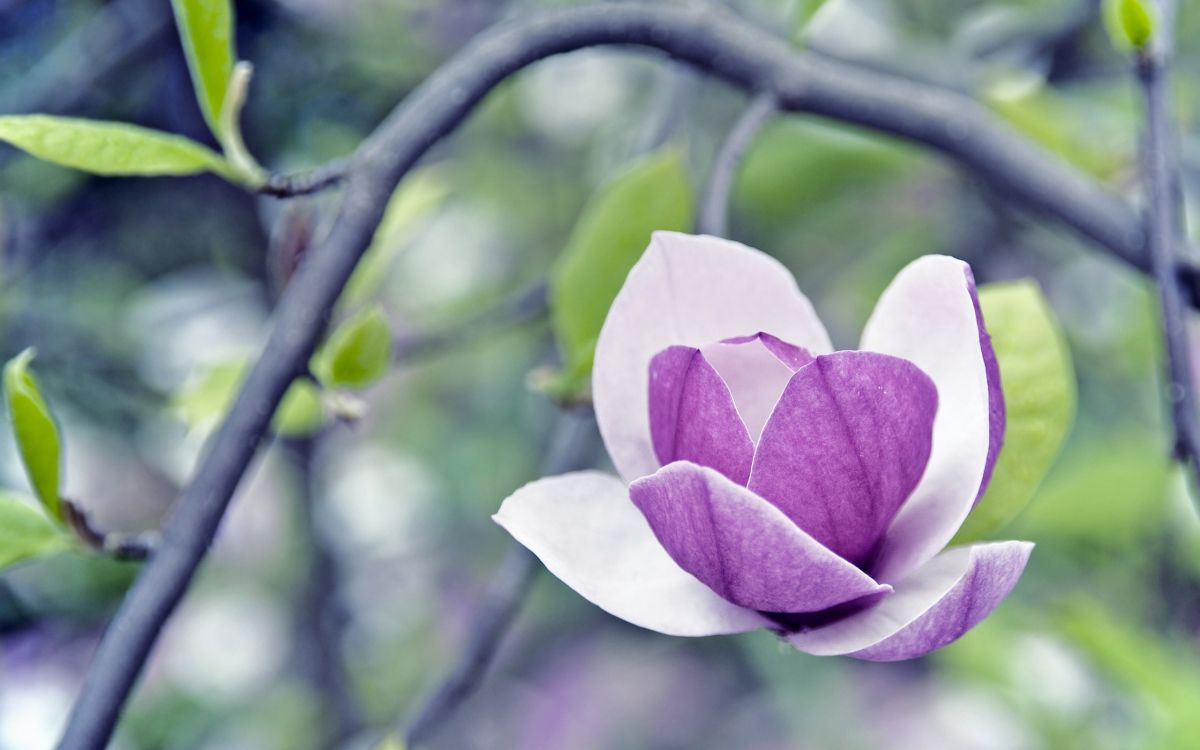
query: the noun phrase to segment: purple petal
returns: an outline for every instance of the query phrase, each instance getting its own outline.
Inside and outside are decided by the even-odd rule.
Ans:
[[[861,349],[899,356],[912,362],[933,379],[941,405],[934,424],[932,449],[925,475],[888,530],[873,571],[880,580],[897,581],[942,550],[960,526],[973,505],[983,482],[992,442],[992,395],[989,386],[988,365],[983,346],[986,336],[979,323],[967,263],[945,256],[925,256],[904,267],[881,297],[864,331]]]
[[[700,351],[690,347],[672,346],[651,359],[649,394],[650,427],[656,456],[663,465],[679,460],[688,460],[717,470],[736,483],[744,486],[749,476],[754,448],[727,386]]]
[[[807,299],[799,292],[790,273],[777,260],[742,245],[715,238],[657,232],[642,259],[634,266],[613,304],[598,339],[593,376],[593,397],[598,421],[608,452],[620,474],[628,481],[654,472],[659,467],[650,435],[647,382],[650,359],[670,345],[700,346],[750,332],[766,331],[815,353],[830,352],[829,338]]]
[[[635,481],[629,488],[633,503],[640,508],[667,553],[682,567],[726,599],[747,608],[776,612],[801,612],[821,610],[863,596],[889,590],[811,538],[769,503],[711,469],[682,461],[660,469],[655,475]]]
[[[1006,406],[1000,378],[1000,370],[991,341],[991,337],[986,328],[979,302],[976,285],[971,270],[967,266],[966,275],[976,317],[989,392],[989,446],[982,480],[974,501],[976,504],[984,493],[990,481],[996,460],[1003,443],[1006,426]]]
[[[832,624],[787,636],[787,640],[799,650],[818,655],[845,654],[872,661],[891,661],[916,657],[951,643],[980,622],[1008,595],[1022,574],[1033,547],[1029,542],[1007,541],[953,548],[935,557],[895,587],[895,592],[873,607]]]
[[[752,440],[757,441],[764,425],[793,373],[813,360],[813,356],[806,350],[783,341],[774,336],[762,332],[749,336],[735,337],[711,344],[703,348],[704,355],[728,386],[738,410]]]
[[[793,376],[763,431],[747,487],[781,509],[796,524],[835,553],[861,566],[869,563],[885,530],[919,481],[929,455],[932,428],[939,397],[930,379],[910,362],[891,356],[862,352],[841,352],[820,356]]]
[[[598,472],[579,472],[537,480],[524,486],[507,498],[493,519],[540,559],[548,570],[588,600],[617,617],[639,626],[671,635],[688,636],[739,633],[770,625],[760,614],[728,602],[679,567],[662,548],[643,517],[629,500],[626,485],[615,477]]]

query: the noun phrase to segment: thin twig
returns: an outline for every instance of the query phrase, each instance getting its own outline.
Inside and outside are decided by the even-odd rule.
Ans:
[[[350,166],[350,159],[337,159],[307,172],[292,174],[272,174],[257,192],[274,197],[287,198],[313,194],[340,184],[346,179]]]
[[[724,237],[728,235],[728,219],[730,198],[744,155],[762,128],[778,110],[774,94],[764,93],[755,97],[733,126],[717,153],[701,202],[696,224],[698,233]]]
[[[341,643],[346,615],[338,594],[338,571],[337,560],[318,524],[317,515],[318,484],[314,465],[322,435],[287,440],[284,448],[296,471],[299,488],[298,520],[307,558],[304,585],[297,602],[295,615],[300,631],[295,652],[305,679],[322,705],[321,736],[316,745],[322,747],[335,747],[359,730],[362,724],[361,714],[354,700],[341,657]]]
[[[1169,116],[1168,91],[1172,4],[1166,0],[1159,0],[1159,26],[1154,39],[1137,54],[1136,70],[1143,94],[1145,115],[1142,161],[1143,179],[1147,187],[1146,232],[1153,272],[1157,282],[1166,345],[1168,386],[1167,393],[1174,425],[1174,456],[1190,463],[1196,477],[1200,482],[1200,422],[1197,418],[1193,376],[1190,357],[1184,296],[1175,273],[1182,218],[1179,193],[1175,189],[1176,159]]]
[[[406,747],[413,748],[431,738],[478,687],[494,657],[498,646],[515,617],[541,567],[536,557],[521,544],[512,542],[504,561],[489,585],[487,593],[472,624],[471,632],[460,657],[445,679],[436,686],[422,703],[404,733]],[[563,412],[553,433],[543,470],[546,475],[559,474],[592,465],[598,447],[595,423],[589,410],[585,413]]]
[[[59,747],[65,750],[95,750],[105,745],[162,627],[183,596],[218,529],[230,499],[268,427],[270,417],[292,380],[305,368],[339,294],[372,237],[395,186],[434,143],[456,128],[489,92],[515,72],[543,58],[589,46],[610,45],[653,47],[744,89],[772,92],[785,110],[822,115],[926,144],[970,169],[1021,204],[1058,219],[1138,268],[1149,269],[1137,216],[1121,199],[1015,132],[977,102],[965,96],[897,79],[794,51],[786,43],[729,15],[699,8],[620,3],[548,12],[488,30],[421,84],[357,150],[348,172],[338,217],[324,242],[306,258],[280,300],[270,338],[166,523],[162,547],[134,584],[100,643]]]
[[[157,532],[148,532],[132,534],[117,532],[106,532],[98,530],[87,513],[76,502],[63,497],[61,504],[67,526],[73,531],[77,538],[94,551],[121,561],[145,561],[153,555],[160,542]]]

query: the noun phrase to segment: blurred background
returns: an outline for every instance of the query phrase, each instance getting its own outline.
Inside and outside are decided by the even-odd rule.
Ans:
[[[956,644],[914,663],[875,664],[797,654],[766,633],[688,641],[640,630],[606,615],[548,575],[541,575],[485,683],[430,746],[448,748],[1058,749],[1195,748],[1200,729],[1200,529],[1184,477],[1170,465],[1157,373],[1159,327],[1153,293],[1144,279],[1060,227],[1044,223],[938,157],[907,144],[810,117],[774,119],[750,150],[732,199],[730,235],[783,259],[812,299],[838,345],[851,348],[878,294],[901,266],[925,252],[949,253],[970,261],[980,282],[1035,277],[1063,324],[1078,375],[1079,413],[1064,453],[1027,511],[996,536],[1039,543],[1022,583],[996,614]],[[366,418],[264,449],[239,491],[212,555],[164,635],[117,735],[116,749],[303,750],[402,721],[453,663],[509,538],[488,517],[514,488],[537,476],[558,409],[528,385],[528,372],[555,361],[546,321],[537,319],[412,353],[364,396]],[[190,471],[220,408],[212,380],[258,350],[296,254],[327,229],[337,194],[285,202],[252,196],[213,177],[103,180],[36,161],[0,148],[0,356],[37,346],[36,371],[64,432],[66,492],[108,530],[154,530]],[[591,193],[635,158],[667,145],[681,149],[698,191],[722,138],[747,105],[746,95],[649,53],[598,49],[547,60],[506,83],[401,186],[409,205],[376,239],[376,261],[358,293],[380,302],[400,337],[448,329],[543,280]],[[807,31],[816,51],[974,93],[1020,130],[1133,202],[1138,103],[1126,60],[1107,40],[1096,1],[830,0]],[[243,123],[251,150],[274,170],[300,170],[349,153],[403,96],[484,27],[561,2],[466,0],[237,0],[237,48],[256,68]],[[137,123],[209,142],[166,0],[0,0],[0,113],[48,112]],[[0,749],[48,749],[56,739],[102,629],[136,572],[136,565],[73,553],[16,566],[0,575]],[[1200,5],[1181,2],[1175,99],[1189,195],[1200,194]],[[736,12],[782,35],[800,10],[787,0],[740,0]],[[7,429],[0,438],[0,485],[19,488],[26,482]]]

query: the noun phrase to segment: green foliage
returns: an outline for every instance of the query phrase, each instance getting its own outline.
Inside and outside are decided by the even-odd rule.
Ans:
[[[327,420],[321,398],[321,389],[310,380],[296,380],[285,394],[272,421],[272,429],[279,437],[302,437],[318,432]]]
[[[362,311],[339,326],[317,356],[315,370],[323,382],[330,387],[363,388],[377,381],[387,370],[392,357],[393,339],[387,320],[381,308],[376,305]]]
[[[1096,603],[1084,600],[1069,602],[1060,616],[1060,627],[1112,682],[1133,697],[1151,728],[1151,735],[1143,747],[1179,749],[1194,747],[1196,737],[1200,735],[1200,714],[1195,709],[1200,702],[1200,662],[1190,646],[1182,646],[1131,623],[1118,618]]]
[[[235,59],[233,31],[234,26],[233,11],[229,0],[171,0],[199,106],[210,128],[220,141],[225,141],[221,120]]]
[[[241,385],[248,373],[250,364],[247,359],[236,359],[211,366],[194,377],[172,397],[172,407],[176,415],[191,428],[199,430],[211,430],[225,415],[231,407]],[[296,380],[285,394],[272,420],[272,428],[279,436],[294,437],[311,434],[323,427],[326,418],[318,387],[309,380]]]
[[[1082,111],[1060,92],[1044,86],[1038,86],[1015,95],[1005,91],[1003,85],[993,85],[986,97],[989,105],[1001,116],[1020,132],[1094,176],[1107,179],[1119,174],[1128,165],[1129,157],[1124,148],[1115,148],[1098,137],[1080,138],[1081,133],[1098,128],[1094,111]],[[1105,113],[1110,115],[1119,108],[1115,102]]]
[[[1151,10],[1145,0],[1104,0],[1103,17],[1106,29],[1115,47],[1125,51],[1142,49],[1147,45],[1154,33],[1155,23]]]
[[[51,554],[68,549],[72,546],[71,538],[35,506],[12,494],[0,492],[0,570],[31,557]]]
[[[985,537],[1009,522],[1027,505],[1057,456],[1074,418],[1076,389],[1069,353],[1056,319],[1035,282],[1022,281],[984,286],[979,291],[979,301],[998,361],[1006,404],[1006,434],[989,486],[955,538],[956,543],[972,541]]]
[[[5,365],[3,378],[7,408],[20,455],[30,481],[39,500],[53,517],[62,519],[59,494],[60,455],[61,450],[58,431],[47,404],[40,392],[29,366],[35,354],[33,349],[26,349]]]
[[[810,22],[827,2],[829,0],[797,0],[793,22],[794,26],[794,36],[798,39],[802,39]]]
[[[234,181],[240,180],[226,160],[206,147],[182,137],[127,124],[43,115],[0,115],[0,141],[5,141],[38,158],[64,166],[100,175],[187,175],[210,171]]]
[[[1055,545],[1076,544],[1132,551],[1161,528],[1165,517],[1169,467],[1166,448],[1158,436],[1127,427],[1121,435],[1086,442],[1074,447],[1040,493],[1038,502],[1032,504],[1015,525],[1014,536]]]
[[[610,306],[630,270],[647,247],[652,232],[658,230],[687,230],[692,222],[694,201],[681,153],[673,148],[644,158],[597,192],[586,205],[564,250],[553,269],[550,282],[551,320],[564,364],[551,388],[565,396],[577,395],[586,390],[592,366],[596,341]]]

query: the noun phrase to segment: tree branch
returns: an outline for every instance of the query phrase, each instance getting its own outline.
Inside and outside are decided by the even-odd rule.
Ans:
[[[103,748],[162,627],[178,603],[216,533],[230,499],[266,431],[270,416],[293,378],[302,373],[339,294],[374,233],[394,187],[432,145],[454,129],[495,86],[525,66],[552,55],[601,44],[652,47],[748,90],[772,93],[784,110],[822,115],[923,143],[951,157],[1024,205],[1058,219],[1138,268],[1149,269],[1137,216],[1122,200],[1003,125],[982,105],[961,95],[888,77],[792,50],[786,43],[731,16],[708,9],[614,3],[548,13],[488,30],[419,86],[356,151],[349,168],[339,215],[325,241],[306,258],[282,296],[267,344],[165,525],[163,544],[130,591],[101,642],[59,747],[69,750]]]
[[[1175,273],[1182,218],[1181,196],[1176,189],[1176,160],[1169,116],[1168,85],[1171,27],[1173,4],[1167,0],[1159,0],[1160,24],[1150,44],[1137,54],[1136,72],[1143,94],[1145,117],[1142,150],[1142,175],[1147,193],[1145,223],[1152,268],[1157,284],[1166,345],[1168,387],[1167,394],[1174,426],[1174,456],[1190,463],[1195,478],[1200,482],[1200,422],[1197,418],[1194,385],[1189,348],[1185,303],[1180,282]]]
[[[493,659],[496,650],[523,602],[540,567],[537,558],[521,544],[512,542],[500,568],[492,580],[474,621],[469,638],[457,663],[446,677],[424,700],[404,732],[406,747],[413,748],[429,739],[476,689]],[[595,422],[589,411],[583,415],[563,411],[554,430],[543,469],[544,475],[555,475],[584,468],[593,462],[597,446]]]
[[[742,160],[744,155],[761,129],[778,110],[774,96],[768,92],[757,96],[738,119],[721,145],[715,158],[702,198],[696,224],[698,233],[724,237],[728,235],[728,219],[730,199]]]
[[[317,747],[337,747],[361,728],[362,719],[343,666],[341,642],[347,613],[338,594],[338,563],[327,539],[317,524],[317,512],[319,484],[315,475],[315,462],[324,433],[317,435],[286,440],[284,448],[296,472],[299,498],[297,519],[306,557],[305,586],[300,592],[296,606],[295,617],[299,631],[295,653],[302,676],[320,703],[321,711]]]

